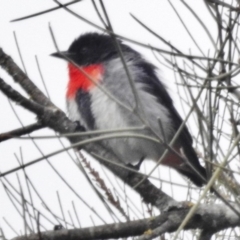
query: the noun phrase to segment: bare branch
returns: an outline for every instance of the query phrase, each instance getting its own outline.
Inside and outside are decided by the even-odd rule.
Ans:
[[[41,124],[43,123],[38,122],[27,126],[25,126],[22,128],[16,129],[8,132],[2,133],[0,135],[0,142],[2,142],[15,137],[18,136],[20,136],[31,133],[34,131],[41,129],[45,127],[45,126]]]
[[[44,107],[43,107],[39,104],[33,101],[28,99],[23,96],[9,85],[1,78],[0,79],[0,90],[9,98],[23,107],[32,112],[38,115],[40,115],[44,113]]]
[[[21,86],[28,94],[33,100],[39,103],[44,106],[54,106],[49,100],[36,86],[27,76],[15,63],[10,56],[8,56],[0,47],[0,66],[11,76],[12,76],[15,82],[21,85]]]
[[[12,20],[11,22],[15,22],[31,18],[45,14],[56,10],[61,9],[60,5],[59,7],[50,8],[44,11],[39,12],[26,16]],[[74,4],[83,0],[75,0],[73,1],[72,1],[68,3],[65,4],[65,6],[70,6],[68,5]]]
[[[151,239],[155,236],[151,234],[158,232],[160,234],[168,232],[174,232],[181,223],[183,218],[185,217],[189,210],[190,209],[182,209],[163,213],[159,216],[151,218],[128,222],[125,223],[111,224],[94,227],[78,229],[53,231],[41,232],[43,239],[52,239],[59,240],[63,239],[80,240],[82,239],[87,240],[98,239],[121,238],[141,235],[145,233],[140,239]],[[194,228],[204,229],[204,236],[209,236],[209,232],[213,233],[229,227],[233,227],[240,226],[240,218],[232,211],[227,207],[223,205],[216,205],[200,205],[198,209],[184,229],[186,230]],[[30,234],[27,239],[25,236],[13,238],[15,240],[39,240],[39,234]],[[156,232],[152,229],[158,229]]]

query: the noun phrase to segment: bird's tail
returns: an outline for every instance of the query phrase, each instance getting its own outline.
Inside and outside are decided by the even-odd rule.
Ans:
[[[194,172],[196,171],[194,171],[188,167],[187,168],[189,169],[176,169],[179,173],[185,176],[193,182],[196,186],[200,187],[204,185],[205,183],[206,185],[206,180],[203,180],[202,176],[203,177],[206,179],[206,172],[205,167],[204,169],[201,165],[199,168],[198,166],[198,173]],[[197,174],[201,174],[201,176],[200,176]]]
[[[207,176],[206,169],[200,165],[199,160],[195,151],[192,147],[193,146],[187,145],[189,146],[183,146],[184,153],[187,159],[187,165],[180,169],[177,169],[178,172],[184,175],[192,181],[195,185],[200,187],[206,184],[207,182]]]

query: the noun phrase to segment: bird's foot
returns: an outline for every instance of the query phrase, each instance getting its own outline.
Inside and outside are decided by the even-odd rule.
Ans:
[[[126,164],[128,168],[129,167],[131,169],[136,170],[134,171],[139,171],[142,163],[144,159],[144,157],[142,157],[136,165],[134,165],[130,163]],[[133,171],[129,171],[128,176],[128,177],[132,177],[131,176],[134,172]]]
[[[127,164],[128,167],[133,169],[139,171],[142,163],[144,161],[144,157],[142,157],[136,165],[134,165],[130,163]]]
[[[81,132],[86,131],[85,127],[82,126],[79,121],[76,121],[74,122],[76,125],[75,131],[78,131],[76,132],[80,131]]]

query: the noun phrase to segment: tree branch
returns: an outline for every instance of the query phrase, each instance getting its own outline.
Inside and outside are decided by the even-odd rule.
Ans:
[[[8,140],[17,136],[20,136],[31,133],[34,131],[41,129],[45,127],[42,123],[38,122],[27,126],[22,127],[24,128],[19,128],[8,132],[2,133],[0,135],[0,142],[2,142]]]
[[[183,218],[185,217],[189,210],[187,209],[182,209],[163,213],[156,217],[122,223],[104,225],[95,227],[76,229],[69,230],[65,229],[57,231],[50,231],[42,232],[41,235],[43,239],[49,239],[60,240],[64,239],[79,240],[107,239],[112,238],[120,238],[143,235],[139,239],[152,239],[155,230],[157,227],[159,234],[174,232],[181,223]],[[185,230],[195,228],[203,229],[205,234],[204,236],[209,236],[215,232],[231,227],[240,226],[240,219],[234,212],[224,205],[201,205],[185,227]],[[30,234],[32,235],[14,238],[14,240],[39,240],[39,234]]]
[[[25,90],[32,99],[38,103],[42,104],[44,106],[54,106],[52,102],[40,91],[37,87],[28,77],[17,65],[12,59],[10,56],[8,56],[0,47],[0,65],[14,80],[17,83]]]
[[[44,112],[44,107],[37,103],[24,97],[20,93],[15,90],[9,85],[1,78],[0,79],[0,90],[9,98],[26,109],[38,115],[42,115]]]

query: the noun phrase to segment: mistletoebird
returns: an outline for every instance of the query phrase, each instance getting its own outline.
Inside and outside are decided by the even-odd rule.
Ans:
[[[112,138],[103,141],[104,146],[114,152],[117,157],[126,163],[133,163],[145,159],[149,159],[157,162],[165,151],[168,143],[170,143],[183,121],[174,106],[172,100],[160,78],[157,75],[155,66],[144,59],[142,55],[130,47],[124,44],[119,40],[105,34],[93,33],[87,33],[74,40],[67,51],[54,53],[53,56],[65,59],[68,63],[69,78],[66,95],[68,112],[71,120],[78,121],[87,130],[100,130],[130,128],[146,125],[146,128],[137,132],[148,137],[153,137],[161,140],[160,143],[152,141],[147,139],[128,136]],[[162,160],[161,164],[172,168],[192,181],[195,185],[200,186],[206,183],[206,169],[202,167],[196,154],[192,146],[192,139],[186,126],[184,126],[173,146]],[[119,46],[126,65],[125,67],[120,56]]]

